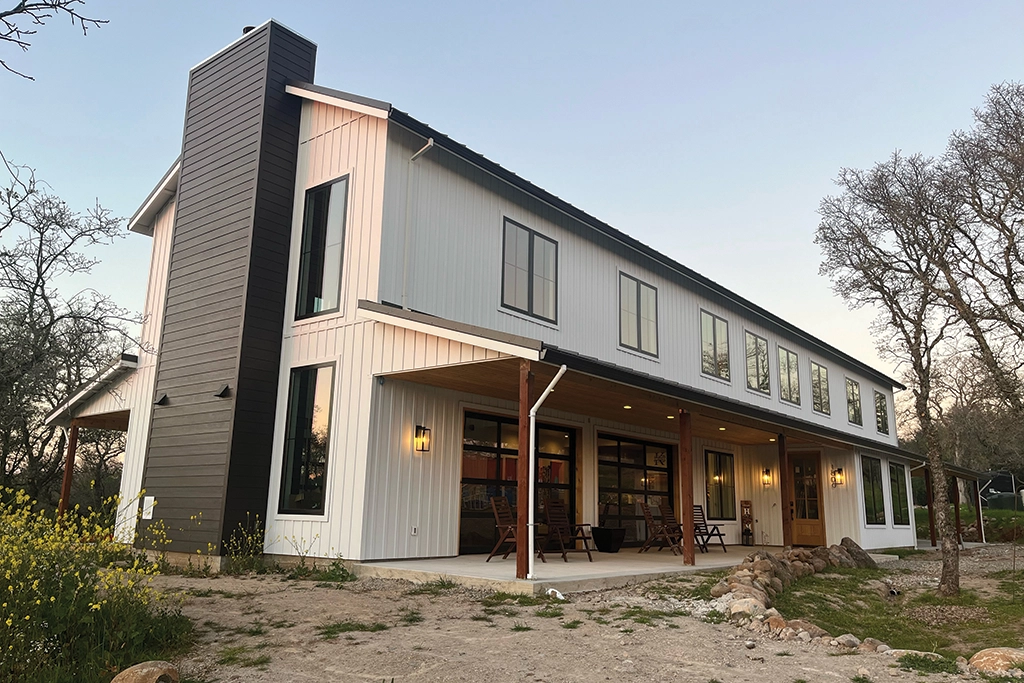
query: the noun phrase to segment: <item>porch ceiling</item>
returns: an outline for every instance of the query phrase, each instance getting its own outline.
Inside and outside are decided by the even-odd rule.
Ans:
[[[544,404],[544,408],[567,412],[669,432],[677,431],[677,411],[682,408],[692,414],[693,436],[746,445],[766,445],[771,443],[780,431],[787,433],[787,445],[822,444],[822,439],[810,440],[797,433],[763,422],[572,370],[568,370]],[[453,365],[387,375],[391,378],[511,401],[518,402],[519,360],[515,358]],[[557,372],[557,367],[543,363],[533,363],[535,395],[539,395]]]
[[[129,423],[130,411],[126,410],[124,411],[114,412],[75,418],[72,421],[72,425],[82,428],[91,428],[121,431],[127,431]]]

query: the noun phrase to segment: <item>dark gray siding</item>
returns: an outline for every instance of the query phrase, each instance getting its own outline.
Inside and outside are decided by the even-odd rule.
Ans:
[[[301,102],[284,93],[285,80],[312,80],[316,46],[270,22],[191,71],[187,99],[177,211],[174,225],[155,396],[168,395],[168,403],[154,409],[143,487],[159,501],[153,516],[166,524],[172,543],[169,550],[192,552],[221,544],[247,511],[265,516],[285,287]],[[225,383],[232,388],[229,398],[213,396]]]

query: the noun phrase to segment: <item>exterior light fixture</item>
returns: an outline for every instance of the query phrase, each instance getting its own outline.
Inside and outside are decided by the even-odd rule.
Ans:
[[[765,468],[762,473],[761,478],[761,482],[763,487],[770,487],[772,484],[771,468]]]
[[[724,427],[719,427],[718,430],[721,431],[726,431],[726,428]]]
[[[418,425],[417,425],[415,429],[414,445],[417,452],[429,452],[431,440],[431,429]]]
[[[632,406],[630,405],[624,405],[623,408],[627,410],[633,409],[632,408]]]
[[[667,419],[673,419],[676,417],[673,415],[666,415]]]
[[[776,440],[776,438],[769,438],[769,442],[775,442]]]
[[[832,488],[836,488],[836,487],[845,485],[845,477],[843,468],[838,468],[832,467],[830,474],[830,479]]]

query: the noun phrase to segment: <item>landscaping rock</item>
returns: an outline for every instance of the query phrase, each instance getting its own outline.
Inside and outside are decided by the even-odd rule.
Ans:
[[[780,631],[787,627],[787,622],[780,616],[773,616],[769,617],[766,623],[772,631]]]
[[[731,618],[736,619],[755,616],[764,613],[765,609],[765,605],[761,602],[753,598],[742,598],[733,602],[729,608]]]
[[[861,644],[861,640],[851,634],[848,633],[838,636],[835,640],[838,646],[851,649],[856,648]]]
[[[728,583],[723,580],[713,586],[710,591],[710,595],[714,598],[719,598],[723,596],[730,591],[730,587]]]
[[[829,546],[830,558],[834,558],[837,566],[847,568],[855,568],[858,566],[845,547],[838,545]]]
[[[983,649],[971,657],[968,663],[975,670],[982,673],[1004,673],[1024,663],[1024,649],[1020,649],[1005,647]]]
[[[124,670],[114,677],[111,683],[179,683],[179,675],[175,666],[165,661],[150,661],[135,665]]]
[[[829,636],[828,632],[814,624],[800,619],[796,619],[786,622],[786,625],[796,630],[803,630],[810,634],[812,638],[819,638],[825,636]]]
[[[883,643],[876,647],[875,652],[882,654],[887,652],[891,650],[891,649],[887,644]]]
[[[864,568],[877,569],[877,563],[854,541],[848,537],[844,537],[839,544],[844,548],[855,563],[857,567]]]
[[[864,639],[858,647],[859,651],[872,652],[876,652],[879,645],[883,644],[882,642],[874,638],[869,637]]]

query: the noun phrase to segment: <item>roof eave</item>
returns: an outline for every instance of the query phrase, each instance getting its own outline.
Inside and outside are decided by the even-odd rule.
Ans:
[[[153,222],[157,214],[176,193],[180,177],[181,163],[180,155],[150,193],[128,222],[128,230],[133,232],[153,236]]]

